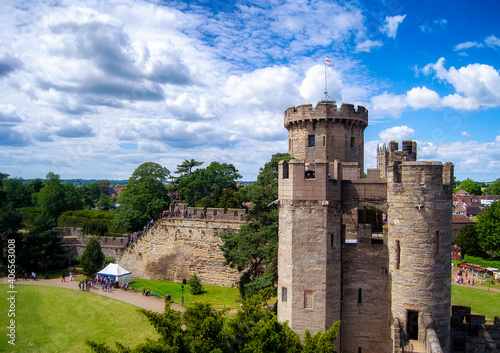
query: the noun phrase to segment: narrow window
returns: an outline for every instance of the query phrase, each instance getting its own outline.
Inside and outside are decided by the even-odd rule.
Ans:
[[[305,292],[304,293],[304,308],[313,308],[313,292],[307,291]]]
[[[355,141],[354,137],[351,137],[350,142],[350,147],[354,147],[354,139]]]
[[[326,145],[326,136],[323,136],[323,147],[327,146]]]
[[[282,287],[282,302],[287,302],[287,289],[286,287]]]
[[[359,288],[358,291],[358,304],[362,304],[362,288]]]
[[[395,264],[396,270],[399,270],[400,268],[400,251],[401,253],[400,245],[400,241],[398,240],[396,240],[396,266]]]
[[[308,138],[308,147],[315,147],[315,135],[309,135]]]
[[[436,231],[436,254],[439,254],[440,250],[440,231]]]
[[[360,347],[358,347],[358,353],[362,353],[362,348]]]
[[[330,235],[330,247],[333,248],[334,246],[334,235],[332,232]]]
[[[283,177],[284,179],[288,179],[289,177],[289,163],[286,161],[284,161],[283,165],[282,163],[283,171]]]

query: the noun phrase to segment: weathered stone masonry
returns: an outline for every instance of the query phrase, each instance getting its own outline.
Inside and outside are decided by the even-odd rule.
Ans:
[[[203,284],[223,286],[231,286],[239,280],[240,275],[237,270],[223,265],[224,258],[219,247],[222,243],[219,234],[228,229],[238,230],[242,223],[240,212],[245,210],[237,210],[237,215],[230,217],[226,216],[223,209],[217,209],[215,213],[218,217],[212,219],[213,211],[207,219],[193,218],[164,218],[160,220],[128,249],[119,260],[120,265],[131,271],[135,278],[172,281],[179,282],[190,277],[195,274],[201,278]]]
[[[416,162],[416,141],[403,141],[403,150],[399,151],[396,141],[378,149],[378,169],[368,170],[368,178],[363,178],[363,133],[368,124],[368,111],[363,107],[343,104],[339,111],[334,101],[319,102],[314,110],[311,104],[285,110],[284,121],[289,133],[289,151],[293,158],[290,162],[281,162],[279,168],[279,206],[280,210],[279,247],[278,320],[288,321],[292,329],[301,333],[307,328],[314,332],[328,329],[336,320],[341,320],[341,330],[337,340],[337,347],[342,352],[396,352],[411,338],[425,343],[427,336],[438,337],[444,352],[450,352],[451,193],[453,170],[451,163],[431,162]]]

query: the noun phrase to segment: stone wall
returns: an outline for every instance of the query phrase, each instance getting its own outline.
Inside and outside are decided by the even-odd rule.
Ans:
[[[112,257],[116,259],[122,255],[126,247],[128,241],[128,237],[105,237],[83,236],[83,232],[82,228],[70,227],[64,228],[55,228],[60,231],[63,236],[63,241],[64,257],[66,264],[70,263],[73,256],[81,256],[83,253],[87,244],[92,238],[96,238],[99,240],[103,254],[107,257]]]
[[[392,342],[390,332],[391,319],[390,304],[390,277],[388,269],[388,250],[386,245],[387,235],[383,239],[383,244],[375,238],[372,242],[372,232],[369,224],[358,224],[357,243],[344,244],[342,252],[343,266],[343,289],[342,322],[342,351],[347,352],[358,352],[360,347],[362,352],[390,352],[392,348]]]
[[[237,282],[241,274],[235,269],[223,265],[224,259],[219,246],[222,242],[219,234],[227,229],[238,231],[242,221],[216,221],[188,218],[163,218],[157,222],[128,249],[118,261],[121,266],[131,271],[134,278],[174,281],[179,282],[190,277],[195,274],[200,277],[205,285],[231,286]]]

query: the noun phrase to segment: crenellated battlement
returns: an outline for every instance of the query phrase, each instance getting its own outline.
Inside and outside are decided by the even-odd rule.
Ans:
[[[312,104],[306,104],[288,108],[285,112],[284,117],[284,121],[286,128],[290,124],[303,121],[316,120],[329,120],[347,124],[361,124],[366,127],[368,124],[368,110],[362,106],[358,106],[356,110],[353,104],[342,103],[339,110],[336,102],[324,101],[318,103],[314,110]]]

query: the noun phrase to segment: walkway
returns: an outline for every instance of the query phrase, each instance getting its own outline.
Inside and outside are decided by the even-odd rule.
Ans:
[[[140,293],[132,291],[126,291],[119,289],[114,289],[108,293],[96,288],[91,288],[89,292],[96,294],[131,304],[138,307],[160,313],[164,313],[164,307],[165,303],[163,297],[162,299],[151,296],[145,296]],[[16,285],[37,285],[57,287],[76,290],[79,290],[78,285],[79,281],[78,280],[62,282],[60,278],[55,279],[40,279],[36,281],[29,279],[25,281],[21,279],[17,280]],[[182,312],[187,311],[184,307],[178,304],[172,303],[172,309]],[[0,284],[7,284],[7,278],[3,276],[0,280]]]

